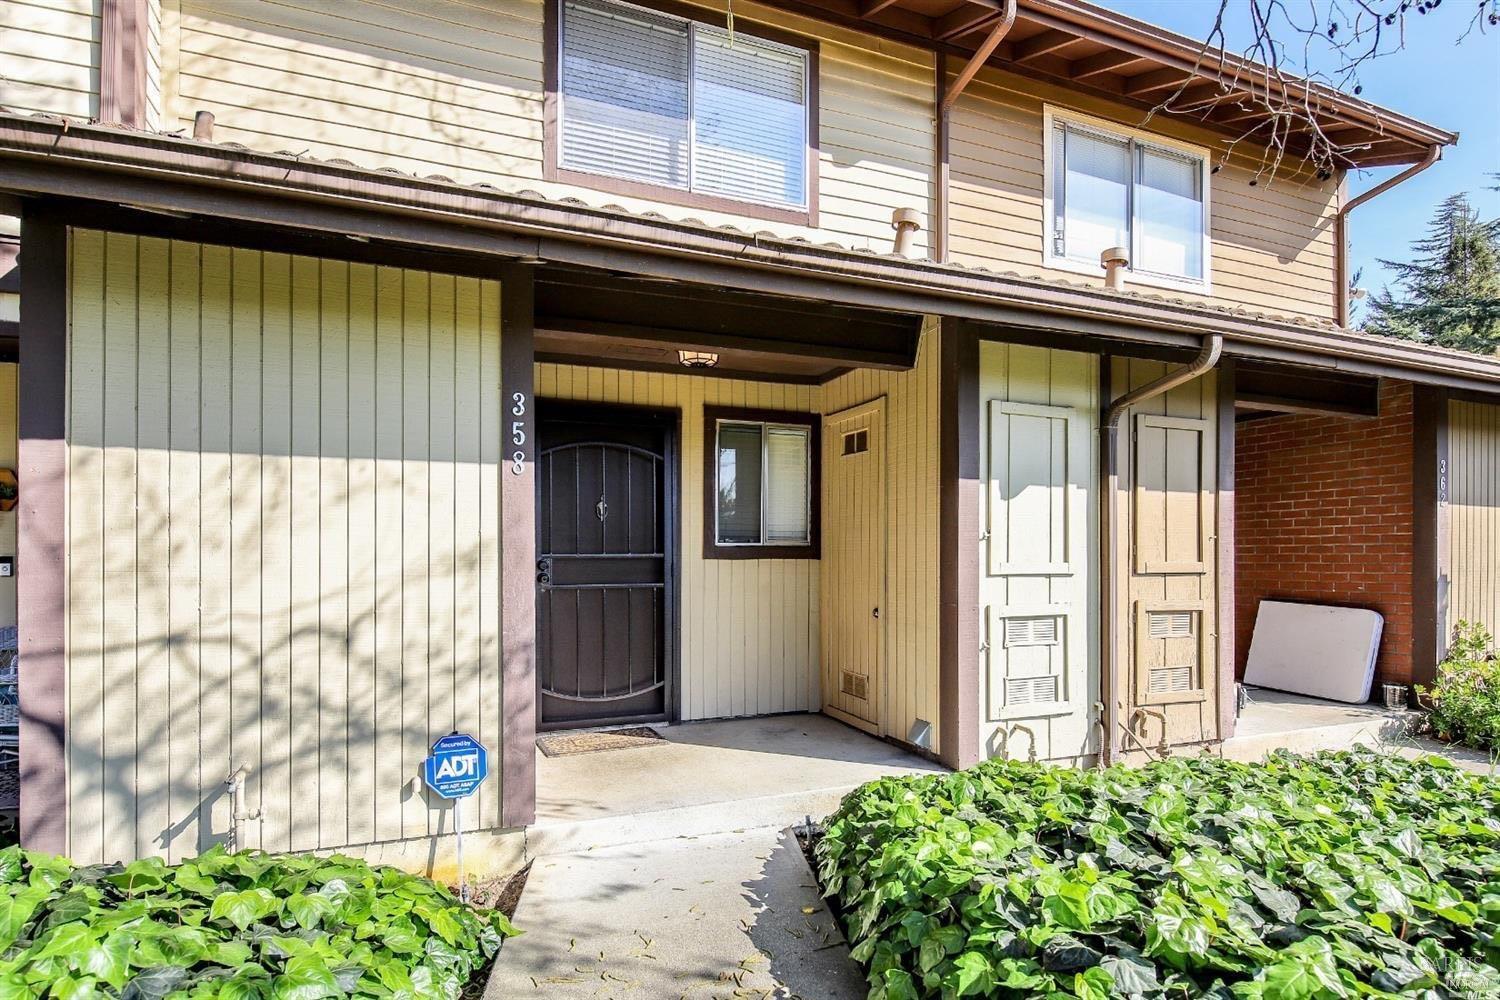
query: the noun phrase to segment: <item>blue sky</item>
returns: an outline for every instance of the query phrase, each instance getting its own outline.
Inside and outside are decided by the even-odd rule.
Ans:
[[[1421,236],[1435,206],[1450,194],[1466,190],[1485,218],[1500,218],[1500,192],[1487,190],[1500,182],[1487,175],[1500,171],[1500,27],[1482,34],[1475,30],[1461,45],[1457,42],[1474,10],[1472,0],[1450,0],[1428,15],[1411,17],[1405,49],[1382,56],[1361,70],[1362,98],[1461,134],[1459,144],[1444,151],[1443,159],[1426,171],[1356,209],[1350,217],[1350,268],[1364,268],[1360,284],[1373,292],[1392,279],[1375,258],[1406,259],[1411,242]],[[1107,7],[1196,38],[1203,38],[1211,30],[1218,0],[1099,0]],[[1365,190],[1404,168],[1384,168],[1350,174],[1351,195]],[[1244,0],[1229,0],[1238,6],[1229,30],[1249,28]],[[1310,1],[1326,12],[1329,0],[1299,0],[1289,5],[1300,14]],[[1238,41],[1231,33],[1231,47]]]

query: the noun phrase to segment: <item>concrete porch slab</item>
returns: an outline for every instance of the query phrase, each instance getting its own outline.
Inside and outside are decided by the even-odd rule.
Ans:
[[[1222,756],[1243,761],[1259,761],[1274,750],[1283,749],[1299,753],[1349,749],[1357,745],[1380,747],[1405,739],[1412,731],[1421,714],[1409,711],[1391,711],[1373,704],[1347,704],[1264,689],[1251,689],[1248,694],[1249,701],[1237,721],[1234,736],[1222,745]]]
[[[807,1000],[859,1000],[868,988],[819,892],[796,839],[789,831],[771,829],[603,849],[585,854],[543,859],[535,863],[514,919],[525,933],[504,943],[486,990],[486,1000],[532,997],[631,1000],[706,1000],[735,997],[801,997]]]
[[[537,755],[537,821],[527,832],[527,854],[534,858],[658,840],[789,825],[809,816],[820,818],[834,809],[844,794],[861,783],[886,775],[943,771],[940,766],[819,714],[799,714],[656,727],[666,740],[653,746],[553,758]]]

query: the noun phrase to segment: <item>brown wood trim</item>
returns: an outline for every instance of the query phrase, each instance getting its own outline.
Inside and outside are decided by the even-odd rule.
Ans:
[[[950,205],[951,172],[950,165],[951,130],[951,112],[942,109],[942,103],[947,90],[948,60],[946,53],[936,52],[934,56],[934,103],[936,122],[934,141],[935,165],[934,205],[932,211],[932,260],[943,264],[949,261]]]
[[[1233,736],[1236,724],[1236,617],[1235,608],[1236,536],[1235,462],[1236,430],[1235,414],[1237,373],[1235,358],[1224,358],[1217,369],[1217,501],[1216,518],[1217,564],[1216,570],[1217,596],[1216,610],[1218,689],[1218,739],[1226,740]]]
[[[533,349],[534,277],[531,266],[506,264],[499,269],[501,284],[501,381],[502,385],[501,546],[502,681],[501,822],[508,829],[534,823],[536,796],[535,750],[536,727],[536,502],[534,469],[536,432]],[[517,444],[513,438],[513,421],[523,421],[524,442]],[[514,473],[515,454],[521,455],[522,473]],[[524,413],[517,414],[516,394],[524,399]]]
[[[659,363],[602,357],[598,358],[556,353],[538,352],[535,359],[537,363],[546,363],[570,366],[674,375],[692,375],[691,371],[679,365],[666,362]],[[817,376],[792,375],[773,372],[727,369],[716,367],[711,376],[718,379],[797,385],[820,385],[851,369],[835,369],[831,372]]]
[[[1411,671],[1413,684],[1431,685],[1435,681],[1437,664],[1445,656],[1450,636],[1445,634],[1450,576],[1448,533],[1448,424],[1449,396],[1443,389],[1425,386],[1413,386],[1413,547]]]
[[[147,93],[147,48],[149,44],[147,4],[140,0],[101,0],[99,91],[98,119],[102,122],[143,129],[146,125]]]
[[[703,409],[703,559],[792,559],[815,560],[820,558],[821,481],[821,415],[807,412],[705,405]],[[717,542],[715,519],[717,503],[717,435],[715,430],[718,420],[734,420],[802,425],[810,428],[810,502],[809,543],[805,545],[722,545]]]
[[[66,853],[68,847],[68,806],[65,752],[67,566],[66,561],[67,458],[66,413],[68,236],[66,227],[55,220],[23,213],[21,228],[28,261],[21,299],[21,358],[22,388],[19,401],[19,475],[22,485],[18,514],[17,572],[20,672],[20,838],[27,850]]]
[[[807,208],[781,208],[622,178],[616,178],[562,168],[559,158],[559,80],[560,0],[545,0],[544,9],[543,179],[617,195],[644,198],[684,207],[719,211],[745,217],[817,228],[819,224],[819,183],[820,149],[819,116],[820,86],[820,42],[775,27],[735,17],[735,32],[803,49],[808,53],[808,109],[806,167]],[[632,0],[636,5],[703,24],[712,11],[673,0]]]
[[[939,754],[944,763],[956,768],[969,767],[981,759],[979,740],[980,669],[979,554],[979,339],[963,323],[944,319],[939,330],[940,371],[939,376],[940,437],[939,654],[940,685]]]

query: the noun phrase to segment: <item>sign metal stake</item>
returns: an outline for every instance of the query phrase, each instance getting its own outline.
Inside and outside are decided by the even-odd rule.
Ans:
[[[462,798],[454,800],[454,813],[456,840],[457,863],[459,879],[459,899],[461,903],[468,904],[468,896],[464,863],[463,844]]]

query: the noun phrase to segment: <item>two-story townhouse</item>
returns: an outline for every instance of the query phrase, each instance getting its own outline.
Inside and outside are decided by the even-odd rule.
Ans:
[[[82,859],[191,854],[236,828],[239,843],[275,849],[353,849],[427,838],[451,829],[412,781],[434,737],[473,732],[496,757],[469,824],[496,832],[534,821],[538,730],[815,711],[961,767],[993,754],[1085,763],[1161,745],[1212,749],[1233,732],[1236,670],[1261,596],[1378,606],[1387,616],[1380,675],[1398,681],[1428,677],[1454,617],[1500,618],[1497,553],[1500,362],[1345,330],[1347,169],[1429,166],[1456,135],[1316,85],[1286,84],[1336,142],[1336,170],[1307,161],[1307,134],[1293,130],[1279,164],[1254,128],[1277,112],[1250,65],[1201,58],[1197,43],[1078,0],[426,0],[7,0],[0,8],[0,209],[14,219],[0,283],[0,431],[12,426],[20,506],[0,524],[15,575],[0,583],[20,644],[22,839]],[[236,818],[223,776],[242,769],[250,811]]]

